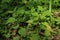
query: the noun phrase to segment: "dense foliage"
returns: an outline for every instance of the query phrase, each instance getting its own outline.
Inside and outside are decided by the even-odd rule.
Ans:
[[[59,40],[60,38],[60,0],[0,0],[0,40]]]

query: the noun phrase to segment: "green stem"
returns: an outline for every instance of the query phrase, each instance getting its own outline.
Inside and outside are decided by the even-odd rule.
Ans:
[[[50,0],[49,5],[49,13],[51,14],[52,8],[52,0]],[[51,22],[50,26],[52,23],[52,17],[50,14],[51,19],[50,23]]]
[[[51,5],[52,1],[53,0],[50,0],[49,5],[49,11],[51,14],[51,10],[52,8],[51,7],[52,3]]]

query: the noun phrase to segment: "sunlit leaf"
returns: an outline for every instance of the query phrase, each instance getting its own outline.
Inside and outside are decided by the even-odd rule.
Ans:
[[[39,35],[37,34],[31,34],[31,36],[30,40],[39,40]]]
[[[12,23],[16,21],[17,20],[13,17],[10,17],[7,21],[7,23]]]
[[[26,29],[24,28],[20,28],[18,32],[21,36],[25,37],[26,35]]]

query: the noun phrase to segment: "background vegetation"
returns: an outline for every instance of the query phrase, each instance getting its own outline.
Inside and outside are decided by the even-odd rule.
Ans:
[[[0,40],[60,40],[60,0],[0,0]]]

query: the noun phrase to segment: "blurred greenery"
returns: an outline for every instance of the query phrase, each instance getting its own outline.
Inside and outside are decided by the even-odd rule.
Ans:
[[[60,0],[0,0],[0,40],[60,40]]]

